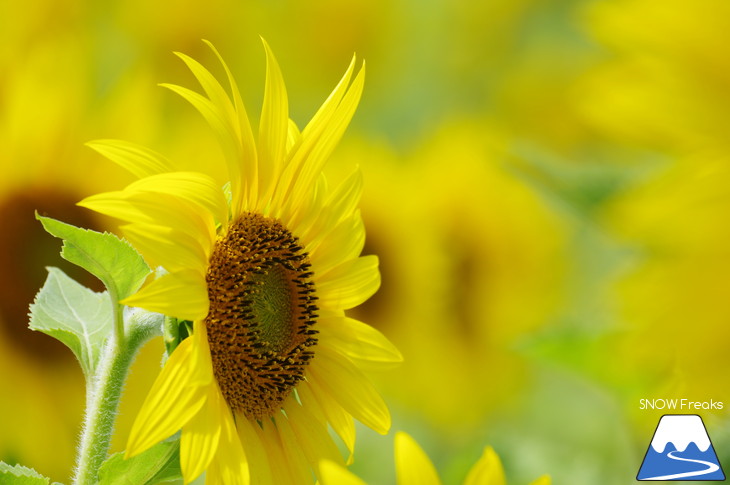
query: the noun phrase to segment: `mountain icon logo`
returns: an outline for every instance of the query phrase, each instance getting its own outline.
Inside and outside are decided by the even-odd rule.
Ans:
[[[660,420],[637,475],[637,481],[664,481],[685,480],[708,481],[725,481],[725,476],[703,422],[699,415],[663,415]]]

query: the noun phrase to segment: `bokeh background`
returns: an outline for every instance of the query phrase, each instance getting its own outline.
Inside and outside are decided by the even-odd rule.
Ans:
[[[446,484],[458,484],[488,443],[502,456],[509,482],[519,484],[549,472],[557,484],[630,484],[634,479],[662,410],[640,410],[640,399],[671,398],[725,402],[724,411],[700,411],[722,462],[730,469],[729,373],[730,275],[730,58],[727,54],[730,6],[726,0],[560,0],[232,1],[121,1],[43,0],[19,3],[0,0],[0,397],[0,460],[23,463],[60,482],[69,480],[84,401],[84,379],[74,358],[56,341],[27,329],[27,307],[45,279],[46,265],[58,266],[97,290],[100,284],[65,264],[57,254],[61,243],[43,232],[32,211],[88,227],[115,230],[114,224],[73,205],[88,194],[123,187],[131,177],[83,145],[94,138],[120,138],[144,144],[193,167],[214,165],[219,155],[210,131],[187,104],[155,83],[193,84],[192,77],[171,51],[182,51],[212,66],[215,61],[200,39],[213,40],[237,76],[251,115],[260,106],[265,69],[259,34],[273,46],[287,82],[293,120],[304,125],[337,81],[354,53],[367,61],[366,89],[358,113],[328,169],[334,178],[356,162],[365,175],[362,209],[368,234],[366,251],[381,256],[382,290],[354,313],[389,336],[404,352],[404,365],[375,378],[393,412],[393,429],[411,433],[431,456]],[[124,396],[114,449],[122,450],[134,415],[159,368],[162,344],[154,340],[140,354]],[[375,485],[393,482],[392,440],[360,427],[354,472]]]

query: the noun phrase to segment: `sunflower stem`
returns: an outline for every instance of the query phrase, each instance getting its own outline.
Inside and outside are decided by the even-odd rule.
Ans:
[[[91,377],[87,383],[87,406],[81,436],[73,482],[76,485],[92,485],[97,483],[99,469],[107,458],[122,392],[130,367],[139,349],[150,339],[162,333],[162,315],[135,309],[127,313],[126,324],[127,333],[121,332],[121,339],[117,331],[109,338],[102,353],[95,375]]]
[[[117,342],[123,342],[125,338],[125,324],[123,316],[123,306],[117,303],[119,300],[117,293],[114,288],[110,288],[109,291],[111,301],[113,305],[113,316],[114,336]]]

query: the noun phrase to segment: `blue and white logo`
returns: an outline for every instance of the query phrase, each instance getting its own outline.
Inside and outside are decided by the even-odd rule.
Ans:
[[[725,480],[725,476],[701,417],[697,415],[664,415],[660,420],[637,476],[638,481],[671,481],[678,480],[721,481]]]

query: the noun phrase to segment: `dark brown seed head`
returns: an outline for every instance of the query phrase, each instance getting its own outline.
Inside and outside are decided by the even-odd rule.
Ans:
[[[278,220],[253,213],[245,213],[229,227],[227,233],[216,242],[210,261],[206,277],[210,307],[205,321],[215,376],[229,407],[249,418],[260,419],[274,415],[296,384],[303,379],[304,369],[314,355],[312,348],[317,342],[314,326],[317,317],[316,296],[309,259],[298,240]]]

